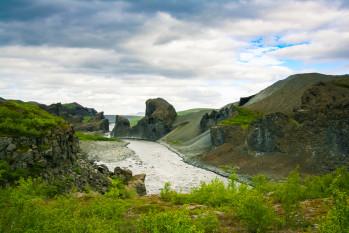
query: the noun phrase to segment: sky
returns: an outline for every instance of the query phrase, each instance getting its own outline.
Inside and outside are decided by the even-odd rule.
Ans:
[[[226,104],[237,101],[240,97],[252,95],[273,83],[294,73],[317,72],[331,74],[349,74],[349,0],[318,0],[312,1],[298,0],[185,0],[0,0],[0,97],[28,101],[35,101],[47,104],[59,102],[77,102],[85,106],[92,107],[107,114],[133,114],[145,111],[145,101],[150,98],[161,97],[170,102],[178,110],[200,107],[218,108]]]

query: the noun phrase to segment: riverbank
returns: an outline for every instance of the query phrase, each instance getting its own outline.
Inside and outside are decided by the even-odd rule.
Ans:
[[[204,163],[197,159],[193,156],[188,156],[178,150],[169,144],[164,141],[160,140],[159,139],[158,143],[166,147],[173,152],[183,159],[184,162],[196,167],[201,168],[227,178],[232,174],[230,173],[225,171],[217,167],[210,165]],[[251,183],[251,177],[244,175],[238,174],[238,182],[250,185]]]

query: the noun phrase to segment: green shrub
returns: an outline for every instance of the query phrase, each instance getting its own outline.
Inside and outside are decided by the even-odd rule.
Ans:
[[[285,183],[282,183],[278,185],[276,190],[275,190],[277,198],[281,203],[282,206],[285,213],[285,220],[288,225],[297,225],[300,221],[302,217],[300,210],[300,201],[304,198],[305,187],[302,185],[300,175],[298,170],[293,170],[289,175]]]
[[[329,211],[326,217],[322,222],[320,225],[320,232],[323,233],[344,233],[349,232],[349,210],[348,197],[345,192],[341,192],[337,190],[335,190],[333,196],[333,200],[334,204],[333,208]]]
[[[200,215],[193,221],[188,211],[182,210],[174,211],[176,210],[167,211],[158,213],[151,212],[146,215],[142,216],[138,223],[138,232],[155,233],[196,233],[213,232],[210,230],[218,228],[218,222],[217,218],[213,215]],[[209,223],[207,227],[207,223]]]
[[[245,190],[247,191],[240,192],[238,196],[239,198],[237,204],[236,211],[237,215],[241,221],[245,224],[249,232],[254,233],[262,233],[267,231],[276,221],[276,216],[273,210],[270,202],[261,195],[258,191],[252,190]]]

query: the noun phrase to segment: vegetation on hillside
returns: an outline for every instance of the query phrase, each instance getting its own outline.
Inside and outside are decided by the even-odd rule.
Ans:
[[[74,134],[80,139],[78,140],[85,141],[119,141],[119,139],[114,137],[109,138],[97,133],[87,133],[79,131],[78,131]]]
[[[130,125],[132,127],[136,125],[137,125],[138,121],[144,117],[140,116],[131,116],[127,119],[129,119]]]
[[[187,194],[179,193],[172,190],[170,184],[166,184],[160,196],[137,197],[123,186],[118,180],[114,180],[112,188],[104,195],[91,192],[58,194],[55,188],[40,179],[21,179],[16,186],[0,189],[0,232],[134,232],[145,233],[241,232],[261,233],[266,232],[305,232],[338,233],[349,232],[349,209],[348,200],[349,186],[348,182],[349,174],[344,168],[330,174],[313,177],[301,178],[297,171],[292,172],[284,182],[273,182],[262,176],[253,177],[253,187],[237,184],[235,175],[231,176],[229,184],[225,186],[221,181],[215,180],[208,184],[204,183]]]
[[[238,107],[237,110],[238,114],[230,118],[223,120],[218,123],[218,125],[226,126],[233,125],[238,125],[244,128],[246,128],[254,121],[258,119],[261,115],[262,114],[257,113],[247,109]]]
[[[5,136],[14,136],[18,135],[29,136],[40,136],[44,135],[52,129],[58,127],[65,127],[69,125],[61,118],[54,116],[38,107],[37,105],[31,103],[27,103],[16,101],[5,101],[0,103],[0,135]]]

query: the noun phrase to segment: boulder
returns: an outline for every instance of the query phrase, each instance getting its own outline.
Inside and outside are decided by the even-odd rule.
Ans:
[[[146,193],[145,180],[146,175],[144,174],[141,174],[133,176],[131,180],[129,181],[128,186],[129,189],[134,189],[139,196],[143,196],[147,194]]]
[[[202,118],[200,122],[200,128],[202,132],[206,131],[206,130],[210,129],[210,127],[214,126],[220,121],[231,117],[235,115],[233,114],[237,114],[237,112],[236,107],[232,104],[230,104],[218,110],[213,110],[212,112],[208,113],[205,114]]]
[[[126,185],[132,178],[132,171],[131,171],[128,169],[123,169],[119,167],[116,167],[114,170],[114,177],[116,178],[120,178]]]

